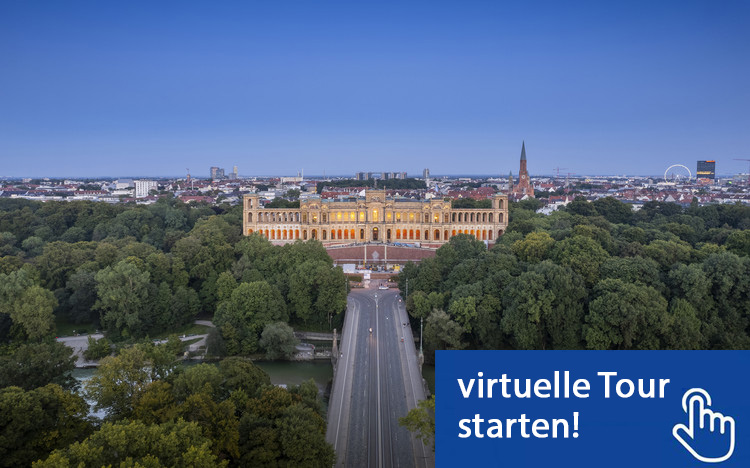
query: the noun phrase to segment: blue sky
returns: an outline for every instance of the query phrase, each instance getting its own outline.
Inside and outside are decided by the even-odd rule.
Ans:
[[[292,174],[303,168],[306,174],[349,174],[359,170],[420,172],[428,166],[433,174],[517,174],[521,141],[525,139],[531,174],[550,174],[557,165],[577,174],[658,174],[674,162],[694,168],[696,159],[717,159],[717,173],[747,172],[747,165],[732,158],[750,158],[750,1],[513,1],[377,1],[97,2],[73,1],[0,2],[0,176],[179,175],[189,167],[194,176],[206,176],[212,164],[229,169],[236,164],[243,175]]]

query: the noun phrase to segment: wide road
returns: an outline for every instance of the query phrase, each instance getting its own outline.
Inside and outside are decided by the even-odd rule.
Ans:
[[[405,309],[397,290],[381,290],[374,288],[353,290],[350,294],[340,349],[341,354],[329,404],[327,440],[334,445],[337,455],[337,466],[350,467],[434,467],[432,450],[424,445],[398,424],[398,420],[425,397],[414,342]]]

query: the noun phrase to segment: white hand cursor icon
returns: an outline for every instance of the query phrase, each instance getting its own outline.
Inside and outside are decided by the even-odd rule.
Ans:
[[[688,414],[688,425],[678,424],[673,427],[673,435],[697,460],[707,463],[720,463],[730,458],[735,448],[735,422],[733,418],[708,409],[712,404],[710,395],[705,390],[698,388],[689,389],[683,396],[682,401],[683,410]],[[728,448],[725,455],[718,457],[706,457],[699,454],[693,446],[697,441],[707,439],[728,440]]]

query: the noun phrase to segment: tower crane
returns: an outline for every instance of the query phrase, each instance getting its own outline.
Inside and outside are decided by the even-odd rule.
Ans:
[[[554,170],[556,174],[556,178],[559,178],[560,176],[560,171],[563,170],[568,170],[568,168],[567,168],[556,167],[552,169]]]

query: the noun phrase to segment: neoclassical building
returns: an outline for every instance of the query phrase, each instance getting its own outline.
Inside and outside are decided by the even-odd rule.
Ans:
[[[286,241],[316,239],[328,244],[346,244],[356,242],[370,242],[442,244],[448,241],[451,237],[461,233],[473,235],[478,239],[492,242],[506,230],[508,223],[508,200],[506,195],[496,194],[492,197],[492,209],[453,209],[450,202],[442,199],[422,200],[404,200],[387,197],[385,190],[373,190],[365,191],[365,197],[355,197],[344,199],[327,199],[313,198],[301,201],[300,208],[264,208],[260,206],[258,195],[252,194],[244,196],[243,225],[244,234],[260,233],[272,241]]]

